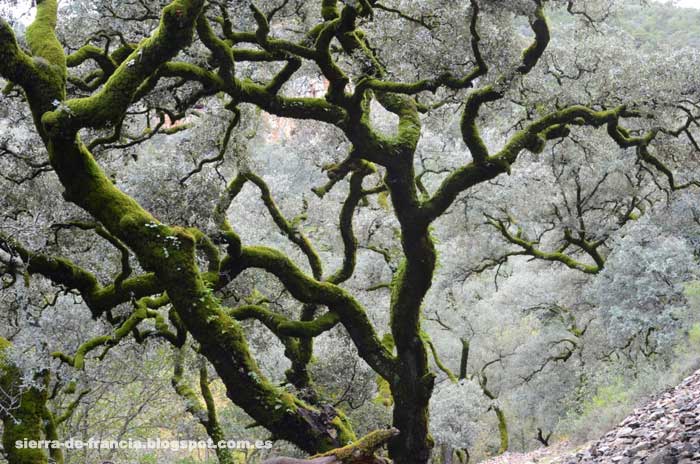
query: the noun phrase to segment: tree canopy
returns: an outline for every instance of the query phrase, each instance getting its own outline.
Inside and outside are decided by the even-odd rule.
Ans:
[[[154,352],[173,369],[170,382],[190,413],[215,442],[226,438],[213,379],[254,426],[310,455],[333,452],[339,461],[377,459],[355,450],[387,441],[389,457],[398,464],[428,462],[438,441],[446,459],[466,459],[489,416],[498,453],[511,447],[508,417],[518,394],[530,395],[517,411],[543,422],[520,428],[554,427],[567,411],[584,414],[597,374],[672,365],[674,354],[699,325],[693,300],[697,263],[697,210],[700,92],[697,82],[698,44],[682,36],[655,38],[653,49],[624,12],[639,10],[628,2],[535,0],[406,1],[268,0],[241,2],[192,0],[116,2],[39,0],[26,29],[6,6],[0,24],[0,73],[4,84],[0,141],[3,221],[0,231],[0,268],[3,274],[1,390],[30,399],[2,406],[4,448],[10,464],[48,462],[48,454],[13,448],[14,437],[53,439],[90,391],[84,372],[123,354],[140,371]],[[552,399],[572,404],[559,410],[537,399],[549,382]],[[235,462],[231,452],[217,448],[219,463]]]

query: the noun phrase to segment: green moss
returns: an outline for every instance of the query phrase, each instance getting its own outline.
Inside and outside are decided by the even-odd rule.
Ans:
[[[76,67],[90,59],[95,60],[102,70],[102,72],[108,76],[112,74],[116,69],[118,65],[110,56],[104,54],[103,50],[91,44],[87,44],[66,57],[66,67]]]
[[[235,76],[235,62],[232,47],[224,41],[220,39],[212,29],[208,21],[204,15],[199,15],[196,26],[199,37],[207,48],[212,51],[213,57],[219,66],[219,70],[218,74],[221,76],[223,85],[229,94],[236,95],[239,91],[238,82]]]
[[[121,340],[137,329],[138,325],[143,321],[147,319],[153,319],[158,333],[174,341],[176,336],[170,332],[169,326],[162,315],[156,311],[149,309],[162,307],[169,302],[168,296],[164,296],[154,299],[143,298],[137,301],[135,310],[132,313],[112,334],[99,336],[82,343],[72,357],[59,352],[52,353],[52,356],[61,360],[77,369],[83,369],[85,364],[85,359],[88,354],[98,348],[104,345],[105,349],[100,357],[101,360],[110,348],[117,345]]]
[[[53,441],[59,441],[58,428],[58,423],[53,413],[51,412],[46,403],[43,403],[43,420],[45,436],[46,440]],[[58,448],[50,448],[49,453],[52,463],[53,464],[64,464],[64,454],[62,449]],[[72,415],[72,411],[66,411],[68,412]]]
[[[244,305],[236,308],[228,313],[234,318],[240,321],[250,319],[255,319],[261,322],[280,338],[289,337],[314,337],[331,329],[339,322],[339,318],[338,314],[331,311],[313,320],[303,321],[292,320],[280,314],[274,312],[261,305]]]
[[[116,63],[120,64],[126,60],[134,51],[137,48],[138,44],[133,43],[129,44],[122,45],[113,52],[110,57]]]
[[[74,99],[67,102],[68,108],[64,111],[54,111],[43,115],[42,120],[48,131],[55,135],[62,130],[71,133],[82,127],[101,127],[108,123],[117,124],[132,101],[134,96],[144,81],[149,77],[166,61],[174,56],[192,40],[195,22],[203,6],[203,0],[176,0],[163,9],[162,19],[156,33],[142,42],[139,46],[120,66],[100,90],[90,97]]]
[[[201,396],[191,387],[187,383],[184,378],[184,354],[181,349],[176,352],[175,359],[174,373],[171,381],[176,393],[185,400],[187,411],[193,415],[206,430],[210,438],[216,443],[226,440],[218,418],[215,402],[209,384],[209,380],[207,367],[203,362],[199,370],[199,383]],[[234,461],[230,450],[223,448],[217,448],[216,453],[220,464],[232,464]]]
[[[359,462],[371,462],[370,458],[383,446],[390,440],[400,434],[398,429],[392,428],[391,429],[379,430],[373,431],[361,438],[341,448],[335,449],[325,453],[316,456],[314,457],[335,456],[337,460],[342,463]]]
[[[47,388],[48,376],[42,374],[37,380],[42,383],[44,388],[36,387],[21,390],[21,374],[16,367],[8,363],[7,351],[12,345],[0,336],[0,388],[12,395],[20,395],[19,405],[8,414],[4,414],[0,417],[3,423],[3,433],[2,440],[4,449],[11,464],[44,464],[48,462],[48,458],[42,449],[36,449],[17,447],[15,443],[27,440],[42,440],[44,428],[44,415],[47,399]]]
[[[273,199],[269,188],[262,178],[252,173],[248,173],[244,176],[260,189],[262,199],[275,224],[285,236],[303,252],[308,261],[315,279],[320,280],[323,273],[323,268],[321,260],[318,254],[306,236],[299,229],[295,221],[288,221],[281,212]]]
[[[508,450],[509,446],[509,435],[506,417],[502,409],[498,407],[493,407],[494,410],[497,417],[500,441],[499,449],[497,454],[503,454]]]
[[[254,104],[267,111],[278,116],[307,120],[311,119],[336,125],[342,128],[347,126],[347,113],[341,108],[321,98],[295,97],[282,97],[269,91],[263,86],[246,79],[241,82],[241,88],[240,101]]]
[[[537,154],[541,154],[544,150],[546,146],[546,139],[541,136],[533,136],[529,145],[528,148],[532,153]]]
[[[9,24],[2,18],[0,18],[0,75],[15,83],[24,85],[29,82],[34,72],[34,66],[30,57],[20,49],[13,31]],[[11,85],[3,89],[3,93],[9,92]]]
[[[6,351],[11,347],[11,343],[6,339],[2,337],[0,337],[0,367],[4,366],[4,365],[6,358]]]
[[[41,57],[60,70],[63,79],[65,80],[66,74],[66,59],[63,48],[55,33],[57,18],[58,0],[38,0],[35,20],[27,27],[26,34],[26,39],[32,54],[36,57]]]
[[[377,395],[374,400],[375,403],[380,404],[388,408],[393,406],[394,402],[389,382],[381,376],[377,376],[376,380],[377,386]]]
[[[446,374],[451,382],[457,382],[458,380],[457,376],[443,363],[438,353],[427,332],[421,330],[421,337],[423,341],[429,348],[433,356],[433,359],[437,367]]]
[[[394,365],[392,357],[380,342],[363,307],[351,295],[341,288],[329,282],[319,282],[303,273],[295,264],[279,251],[264,247],[245,247],[237,264],[243,268],[260,268],[275,275],[285,286],[296,299],[305,303],[322,304],[338,314],[356,345],[362,358],[380,374],[389,377],[393,371]]]
[[[401,430],[401,435],[389,443],[390,456],[400,462],[423,462],[429,459],[432,446],[428,432],[428,403],[433,389],[435,376],[430,370],[428,354],[421,330],[421,306],[424,298],[431,285],[437,260],[435,246],[429,231],[429,224],[424,221],[419,208],[411,162],[408,167],[387,169],[388,173],[386,183],[390,189],[395,210],[401,224],[401,241],[405,257],[395,274],[392,284],[390,316],[391,331],[396,345],[397,363],[394,376],[388,379],[395,404],[393,411],[393,425]]]
[[[321,14],[322,12],[322,18],[326,21],[330,21],[340,17],[340,14],[337,3],[337,0],[323,0]]]
[[[544,11],[544,7],[540,4],[536,10],[534,19],[531,22],[531,27],[535,35],[535,39],[531,45],[523,52],[522,59],[522,64],[517,70],[522,74],[527,74],[537,63],[547,47],[550,40],[550,34],[549,29]]]
[[[201,351],[212,363],[227,387],[230,398],[256,420],[265,426],[278,437],[291,441],[307,451],[332,448],[338,445],[338,440],[352,437],[352,429],[323,422],[321,412],[272,385],[264,376],[251,356],[241,327],[224,312],[197,272],[193,253],[194,243],[186,242],[177,253],[172,253],[168,260],[172,264],[166,271],[161,270],[161,279],[166,286],[169,295],[188,330],[201,345]]]
[[[198,270],[195,252],[196,245],[205,251],[213,264],[212,275],[218,268],[219,260],[214,246],[203,237],[195,237],[190,231],[161,224],[139,206],[134,200],[117,189],[97,164],[89,151],[75,134],[82,127],[103,127],[120,120],[125,110],[139,92],[147,90],[152,75],[160,69],[163,73],[184,71],[161,65],[191,41],[195,19],[203,6],[202,0],[176,0],[164,9],[161,23],[155,34],[141,43],[122,63],[101,89],[90,97],[66,102],[53,112],[53,100],[63,101],[63,88],[55,84],[49,92],[27,91],[35,114],[42,118],[38,125],[46,142],[51,163],[65,188],[65,198],[86,210],[111,234],[132,250],[145,270],[152,272],[160,291],[166,291],[182,324],[200,344],[202,352],[213,364],[228,388],[232,400],[277,436],[289,440],[309,452],[332,448],[355,438],[350,425],[340,412],[329,421],[327,411],[321,411],[283,392],[265,379],[249,352],[241,327],[225,313],[207,285],[211,282]],[[86,354],[100,346],[111,346],[128,333],[145,317],[152,317],[147,309],[139,306],[128,320],[111,335],[98,337],[83,344],[74,357],[56,355],[82,368]],[[309,107],[336,118],[333,107],[319,99],[292,99],[270,98],[270,93],[258,86],[252,90],[270,103],[300,114]],[[105,299],[116,299],[116,294],[130,282],[129,278],[109,290],[102,290],[90,275],[84,275],[66,261],[57,269],[80,284],[89,295],[102,292]],[[315,286],[309,298],[321,291],[328,298],[347,300],[347,296],[334,287],[313,281]],[[44,45],[39,39],[51,24],[42,16],[36,23],[37,47]],[[186,72],[193,72],[203,79],[211,79],[210,75],[199,74],[198,68],[187,67]],[[47,83],[53,64],[45,57]],[[336,317],[331,312],[326,319]]]
[[[335,284],[339,284],[346,281],[351,278],[354,272],[356,264],[356,256],[358,245],[354,232],[353,225],[353,218],[359,202],[364,198],[362,186],[364,178],[376,172],[376,168],[370,163],[362,161],[357,161],[352,163],[355,171],[352,175],[350,181],[350,191],[342,207],[339,220],[339,226],[344,246],[344,255],[343,264],[340,269],[328,278],[327,281]]]

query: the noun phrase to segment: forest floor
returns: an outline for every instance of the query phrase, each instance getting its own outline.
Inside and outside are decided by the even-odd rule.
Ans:
[[[573,453],[577,450],[567,441],[562,441],[545,448],[545,447],[526,453],[517,453],[509,452],[494,458],[484,461],[482,461],[478,464],[551,464],[559,462],[562,456],[568,455]]]
[[[683,464],[700,463],[700,371],[697,371],[678,385],[657,395],[644,405],[636,409],[618,425],[598,440],[576,447],[566,442],[557,443],[547,448],[542,448],[529,453],[509,453],[483,462],[480,464]]]

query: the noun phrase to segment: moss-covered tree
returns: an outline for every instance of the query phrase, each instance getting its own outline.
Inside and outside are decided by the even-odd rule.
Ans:
[[[315,337],[341,324],[350,336],[360,357],[389,385],[393,402],[393,425],[401,432],[389,441],[389,456],[399,464],[428,462],[434,444],[429,431],[428,407],[435,381],[421,324],[424,299],[432,284],[438,259],[430,228],[468,191],[516,170],[523,151],[538,154],[582,127],[603,128],[618,147],[636,149],[641,164],[664,175],[672,190],[695,185],[676,182],[670,169],[654,154],[653,145],[659,134],[683,135],[695,116],[691,110],[682,129],[644,126],[645,112],[629,104],[564,104],[529,112],[498,151],[490,150],[481,133],[480,111],[507,98],[508,92],[539,65],[551,41],[544,0],[521,1],[507,7],[491,1],[471,0],[465,16],[466,34],[457,37],[467,64],[434,76],[398,79],[362,27],[378,20],[380,9],[430,29],[429,21],[369,0],[346,2],[319,0],[320,15],[299,39],[277,38],[271,23],[279,8],[265,13],[252,3],[248,14],[221,1],[174,0],[162,8],[153,6],[143,18],[159,15],[158,28],[140,42],[96,47],[90,43],[68,54],[55,30],[60,17],[57,0],[38,0],[35,21],[26,29],[26,49],[19,45],[7,21],[0,22],[0,75],[9,82],[6,93],[21,89],[52,168],[63,186],[62,197],[91,216],[96,224],[88,226],[115,247],[122,256],[122,270],[110,285],[102,285],[91,271],[67,259],[37,253],[8,237],[2,237],[3,248],[14,257],[8,263],[78,292],[96,317],[107,317],[115,325],[114,333],[85,342],[74,354],[55,353],[64,362],[81,369],[88,354],[99,347],[112,346],[131,333],[140,336],[139,325],[148,320],[156,322],[148,336],[160,337],[180,348],[189,335],[225,384],[229,398],[276,438],[289,441],[312,455],[341,447],[357,438],[343,411],[324,402],[308,372]],[[220,95],[233,115],[224,146],[242,115],[238,108],[249,104],[279,117],[314,121],[335,127],[351,145],[346,160],[326,168],[331,182],[314,192],[322,198],[342,179],[349,178],[350,189],[341,209],[338,225],[344,247],[342,265],[329,273],[310,240],[275,205],[270,187],[259,176],[244,170],[228,185],[214,212],[216,231],[162,222],[114,184],[91,151],[120,137],[128,112],[167,82],[199,85],[184,110],[211,96]],[[371,195],[389,195],[400,234],[401,261],[390,284],[389,329],[394,346],[385,344],[360,301],[344,285],[355,273],[358,244],[352,226],[357,207]],[[444,91],[461,100],[461,141],[471,154],[429,191],[416,172],[418,147],[422,132],[421,114],[435,108],[422,102],[424,95]],[[243,243],[236,230],[242,225],[226,213],[245,184],[256,185],[275,225],[306,257],[310,274],[280,250]],[[248,269],[260,269],[274,276],[303,308],[299,321],[291,319],[258,302],[229,308],[216,295]],[[567,245],[550,253],[500,219],[492,218],[491,224],[524,254],[595,274],[604,264],[596,243],[583,235],[565,235]],[[494,67],[482,52],[481,21],[503,11],[528,20],[530,40],[514,66]],[[283,344],[291,365],[287,381],[308,394],[301,398],[269,382],[252,357],[240,320],[260,320]],[[303,66],[314,66],[328,85],[324,96],[288,96],[281,91]],[[240,63],[278,66],[265,82],[239,76]],[[376,130],[371,116],[377,104],[397,120],[393,136]],[[253,29],[234,30],[231,14],[253,16]],[[129,317],[113,318],[110,310],[127,302],[134,307]],[[182,369],[177,368],[173,382],[178,392],[187,397],[193,392],[181,382]],[[195,45],[207,51],[206,60],[191,60],[186,52]],[[72,74],[94,60],[97,66],[86,78]],[[114,135],[86,142],[82,139],[109,128]],[[370,176],[382,176],[378,187],[367,189],[362,182]],[[128,258],[133,255],[141,269],[132,269]],[[171,307],[168,320],[157,309]],[[221,434],[210,420],[212,437]],[[579,262],[581,252],[593,261]],[[344,68],[355,65],[354,75]]]

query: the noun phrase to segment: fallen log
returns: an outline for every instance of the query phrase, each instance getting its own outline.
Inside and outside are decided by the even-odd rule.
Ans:
[[[265,460],[262,464],[389,464],[391,461],[383,457],[377,456],[376,452],[391,439],[399,434],[399,430],[394,428],[373,431],[356,441],[343,447],[334,449],[324,453],[310,457],[309,459],[302,459],[287,457],[276,457]]]

